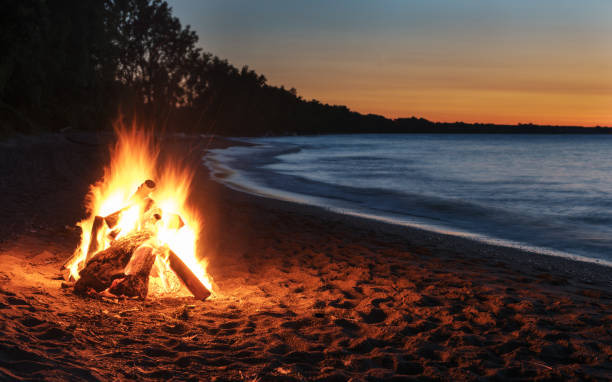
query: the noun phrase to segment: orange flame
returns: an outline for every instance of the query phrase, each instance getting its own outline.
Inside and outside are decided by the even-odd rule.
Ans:
[[[197,241],[202,225],[202,220],[197,210],[189,207],[187,201],[194,172],[173,162],[166,162],[158,172],[158,161],[160,149],[152,134],[134,125],[129,129],[118,123],[115,127],[117,141],[111,149],[111,164],[104,168],[103,178],[91,186],[86,199],[86,206],[89,217],[76,224],[82,229],[81,241],[67,265],[71,275],[77,281],[79,277],[79,271],[84,267],[90,245],[93,239],[97,245],[97,252],[108,248],[113,240],[143,228],[142,218],[145,203],[141,200],[131,200],[138,187],[149,179],[154,179],[156,185],[149,196],[160,211],[161,220],[149,225],[145,228],[154,232],[152,245],[159,250],[150,279],[150,291],[154,294],[177,293],[176,277],[167,277],[172,273],[169,269],[167,260],[163,255],[163,248],[169,248],[182,260],[208,289],[213,292],[211,279],[206,270],[206,259],[199,260],[197,254]],[[104,217],[120,211],[117,223],[111,230],[105,223],[95,238],[91,237],[92,227],[96,216]]]

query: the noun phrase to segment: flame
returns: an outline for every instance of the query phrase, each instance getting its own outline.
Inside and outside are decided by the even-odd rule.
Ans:
[[[194,172],[177,161],[167,161],[160,166],[159,159],[160,148],[153,135],[135,124],[128,128],[118,122],[115,126],[117,141],[110,151],[111,157],[110,164],[104,168],[103,178],[91,186],[86,199],[86,209],[89,216],[78,223],[82,231],[80,243],[66,266],[75,280],[79,280],[79,271],[84,267],[91,243],[97,244],[96,253],[109,247],[114,240],[144,228],[152,231],[155,235],[151,241],[158,254],[151,275],[149,289],[154,294],[177,293],[177,277],[173,277],[163,249],[170,249],[182,260],[208,289],[213,292],[212,280],[206,271],[207,263],[205,259],[197,259],[197,241],[202,225],[202,220],[197,210],[190,207],[187,202]],[[161,220],[152,222],[143,222],[146,202],[145,198],[133,198],[142,183],[153,178],[156,185],[147,197],[153,201],[155,209],[160,211]],[[91,234],[96,216],[107,217],[114,214],[119,216],[117,222],[111,229],[106,223],[98,232],[97,236],[92,238]]]

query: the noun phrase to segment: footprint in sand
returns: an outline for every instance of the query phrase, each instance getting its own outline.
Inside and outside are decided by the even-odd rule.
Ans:
[[[43,340],[59,340],[63,342],[71,340],[74,336],[72,334],[58,327],[50,327],[45,331],[41,334],[37,336],[38,339]]]
[[[336,308],[343,309],[353,309],[355,306],[355,304],[349,301],[344,301],[340,302],[340,299],[336,299],[336,300],[330,302],[329,305]]]
[[[281,327],[286,328],[295,329],[293,330],[298,330],[306,326],[312,325],[312,321],[307,318],[303,318],[305,319],[301,319],[290,321],[285,322],[281,324]]]
[[[30,304],[26,301],[20,298],[13,296],[9,296],[6,301],[9,305],[18,306],[29,306]]]
[[[173,358],[177,356],[176,352],[159,345],[152,345],[154,346],[149,346],[145,348],[143,352],[147,355],[151,357],[164,357]]]
[[[283,343],[280,343],[276,345],[269,348],[268,351],[268,352],[273,354],[280,355],[287,354],[291,349],[287,345]]]
[[[386,320],[387,316],[387,315],[382,309],[378,308],[373,308],[368,312],[359,312],[359,314],[365,323],[370,324],[374,324],[382,322]]]
[[[20,323],[23,325],[30,328],[38,326],[46,322],[38,319],[39,318],[31,317],[27,317],[22,319],[21,318]]]
[[[383,348],[391,345],[386,341],[373,338],[367,338],[363,339],[358,339],[347,349],[353,353],[362,354],[366,354],[371,352],[376,348]]]
[[[177,335],[182,334],[187,330],[184,324],[180,323],[175,323],[177,324],[163,325],[161,329],[167,333]]]
[[[335,319],[334,324],[341,327],[349,332],[358,331],[360,328],[357,324],[353,322],[343,318],[339,318],[341,319]]]
[[[418,363],[417,362],[405,361],[402,361],[398,362],[395,370],[397,374],[404,375],[417,375],[422,374],[424,370],[422,366]]]
[[[229,321],[231,322],[226,322],[219,325],[219,329],[234,329],[241,325],[241,323],[239,322],[233,322]]]

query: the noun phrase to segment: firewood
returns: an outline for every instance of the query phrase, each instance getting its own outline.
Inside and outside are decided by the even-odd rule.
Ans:
[[[104,220],[109,228],[113,228],[118,222],[120,214],[125,210],[125,208],[117,211],[104,217]]]
[[[99,249],[98,235],[103,226],[104,222],[104,218],[100,216],[95,216],[91,231],[90,237],[90,241],[86,257],[85,265],[89,260]]]
[[[122,212],[130,208],[135,204],[139,203],[144,202],[144,211],[148,210],[152,205],[152,199],[148,198],[149,193],[157,186],[153,180],[147,180],[141,184],[136,191],[130,198],[126,206],[119,210],[104,217],[104,219],[109,228],[113,228],[118,222],[120,216]]]
[[[109,287],[114,279],[124,277],[123,272],[131,257],[134,251],[146,241],[152,237],[152,233],[148,231],[140,231],[128,235],[112,243],[111,247],[99,252],[92,257],[86,265],[79,273],[80,278],[76,283],[74,289],[75,293],[86,294],[89,289],[93,289],[97,292],[102,291]]]
[[[167,217],[168,221],[168,228],[173,229],[178,229],[182,228],[185,224],[180,215],[176,214],[171,214]]]
[[[104,222],[104,218],[99,216],[95,216],[90,233],[90,241],[86,255],[85,262],[81,262],[79,265],[79,269],[83,268],[88,260],[99,250],[99,243],[97,239],[99,232],[102,228]],[[63,279],[67,281],[73,281],[71,273],[67,266],[73,259],[74,255],[67,259],[62,265],[60,269],[62,273]]]
[[[170,267],[181,281],[194,296],[197,299],[204,300],[212,293],[202,283],[183,261],[171,250],[169,250],[169,263]]]
[[[126,276],[123,278],[114,280],[108,290],[112,294],[117,296],[134,297],[145,299],[147,295],[148,291],[149,275],[156,257],[151,246],[144,244],[135,250],[124,272]]]
[[[153,207],[144,213],[141,219],[142,225],[144,228],[148,228],[154,226],[162,217],[162,211],[161,209],[157,207]]]
[[[134,194],[131,197],[128,203],[132,205],[140,202],[144,200],[152,190],[156,187],[156,183],[152,180],[149,179],[144,181],[138,188]]]
[[[108,233],[107,237],[112,241],[118,236],[121,231],[119,228],[116,228],[114,229]]]
[[[155,261],[156,256],[153,250],[153,248],[149,245],[144,244],[137,248],[134,252],[129,262],[124,271],[125,275],[143,275],[148,276]]]
[[[142,210],[143,214],[150,210],[153,207],[154,203],[153,199],[149,197],[146,197],[143,202],[143,208]]]

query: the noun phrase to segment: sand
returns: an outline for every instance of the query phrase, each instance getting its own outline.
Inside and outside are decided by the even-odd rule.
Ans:
[[[338,215],[323,210],[240,194],[210,180],[205,166],[198,166],[193,203],[201,210],[206,221],[200,247],[210,262],[209,270],[216,283],[217,296],[202,303],[191,298],[148,299],[144,301],[84,299],[61,287],[58,268],[70,256],[80,237],[73,224],[83,216],[82,202],[88,185],[102,174],[108,138],[73,134],[68,138],[58,135],[16,139],[0,144],[0,195],[3,203],[0,219],[0,371],[0,380],[191,380],[280,381],[475,380],[609,380],[612,375],[612,282],[609,268],[480,244],[467,240]],[[178,146],[196,166],[203,148],[224,146],[228,141],[175,139],[166,146],[171,153]]]

